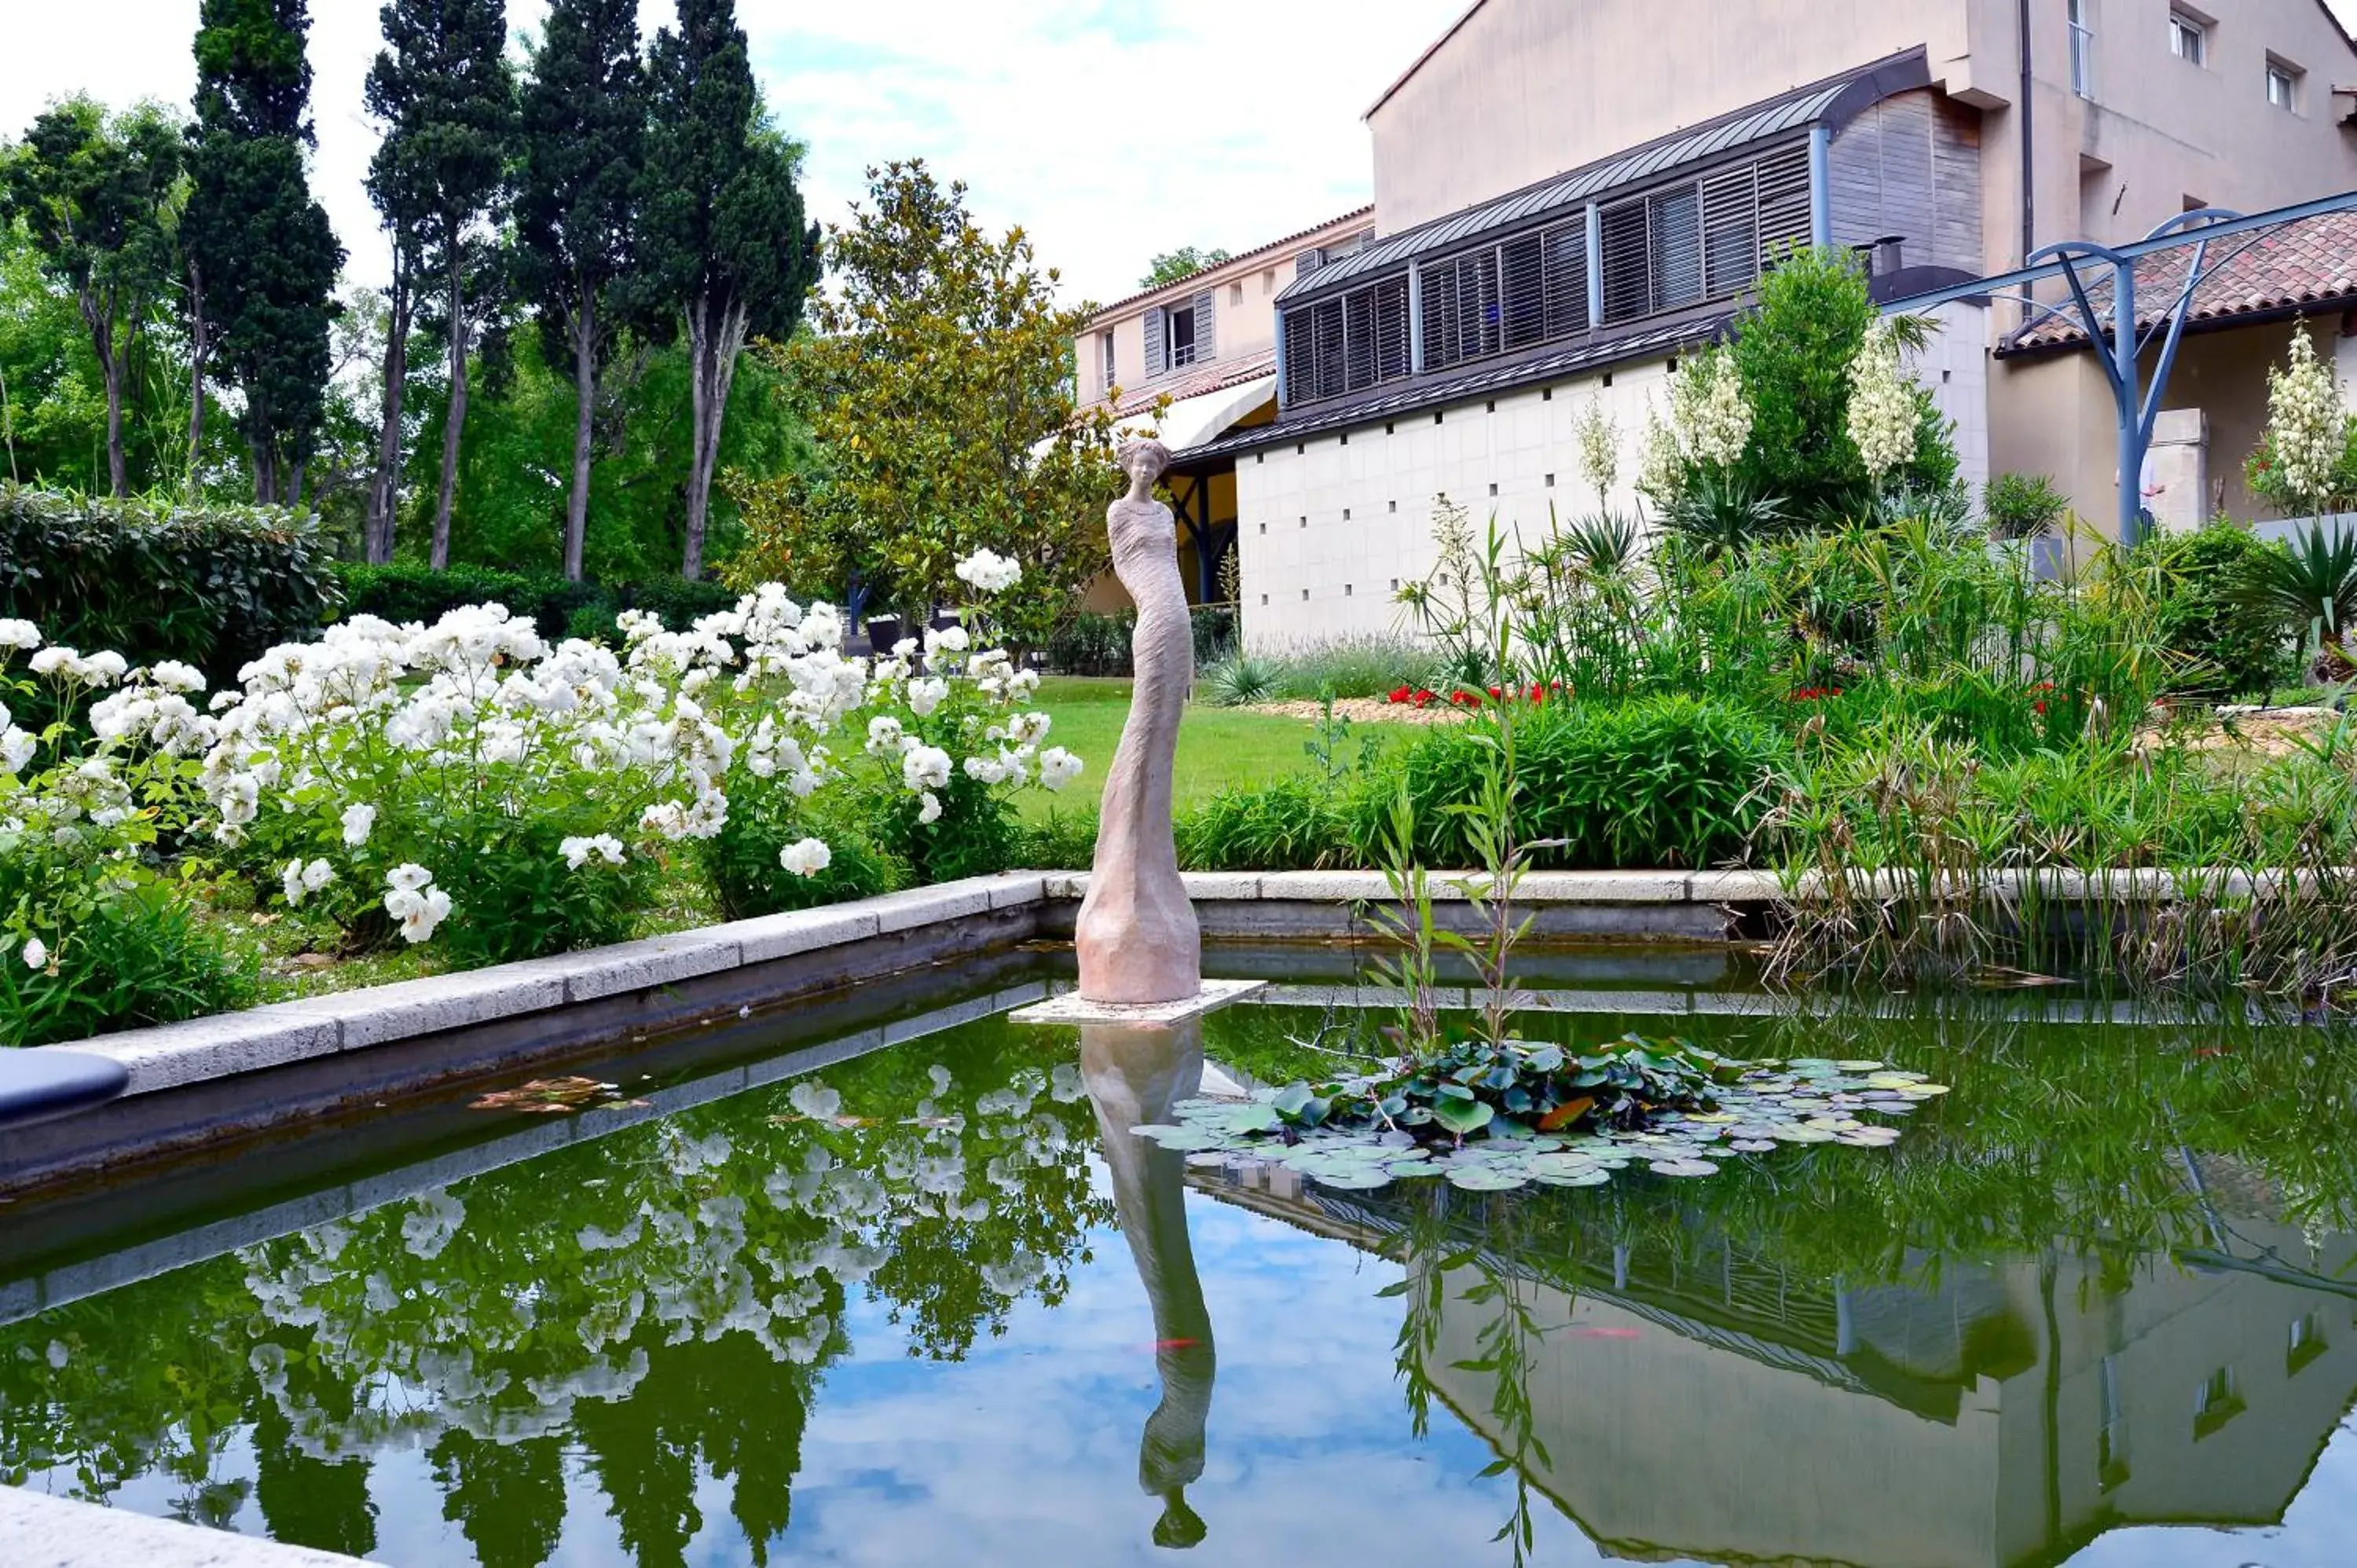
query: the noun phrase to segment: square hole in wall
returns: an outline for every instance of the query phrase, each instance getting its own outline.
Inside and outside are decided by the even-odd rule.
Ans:
[[[1255,465],[1265,464],[1265,453],[1255,454]]]
[[[1499,485],[1495,482],[1491,482],[1489,486],[1489,495],[1492,498],[1498,497],[1500,490]]]
[[[1391,590],[1395,593],[1399,590],[1400,585],[1400,579],[1394,578],[1390,581]]]
[[[1438,425],[1442,424],[1444,419],[1444,413],[1437,411],[1433,417],[1433,422],[1435,425]]]
[[[1552,402],[1554,390],[1551,386],[1543,390],[1542,402]]]
[[[1497,411],[1497,404],[1494,400],[1487,401],[1486,407],[1486,413],[1494,414]]]
[[[1265,521],[1258,524],[1258,531],[1260,534],[1265,536],[1267,532],[1267,524]]]
[[[1269,603],[1269,596],[1265,594],[1260,595],[1260,603],[1262,607],[1266,607]]]
[[[1944,368],[1942,372],[1942,381],[1943,384],[1948,384],[1951,381],[1953,371]]]
[[[1348,597],[1353,596],[1353,585],[1346,583],[1345,587],[1345,596]]]
[[[1350,443],[1350,436],[1348,433],[1344,433],[1340,439],[1340,445],[1346,447]]]
[[[1347,507],[1343,510],[1342,518],[1345,522],[1351,521],[1352,515],[1352,509]]]
[[[1309,598],[1310,595],[1309,589],[1306,587],[1301,590],[1301,598],[1303,602],[1308,602]]]
[[[1385,427],[1385,433],[1387,436],[1395,434],[1395,422],[1387,422]]]
[[[1299,518],[1299,524],[1300,528],[1305,529],[1308,526],[1308,516],[1304,515]]]
[[[1388,510],[1391,514],[1396,514],[1397,510],[1397,503],[1395,499],[1388,502]]]
[[[1677,372],[1679,366],[1679,358],[1674,355],[1667,360],[1667,372],[1674,375]]]
[[[1544,476],[1544,482],[1545,488],[1555,488],[1556,483],[1556,476],[1551,472]]]
[[[1297,456],[1306,456],[1306,443],[1297,444]]]
[[[1609,389],[1612,387],[1614,380],[1612,372],[1607,371],[1602,376],[1601,382],[1602,388]]]

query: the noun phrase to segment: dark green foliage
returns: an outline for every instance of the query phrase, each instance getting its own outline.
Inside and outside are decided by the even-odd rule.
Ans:
[[[455,608],[484,603],[501,603],[516,615],[531,617],[545,639],[590,635],[609,642],[619,641],[613,621],[621,610],[638,607],[657,615],[671,630],[684,630],[700,617],[734,607],[738,596],[718,585],[657,578],[644,583],[608,585],[573,581],[551,571],[512,572],[460,564],[438,573],[411,561],[380,566],[347,564],[335,568],[344,588],[343,615],[371,614],[396,623],[431,623]]]
[[[1069,813],[1052,809],[1045,819],[1022,824],[1017,832],[1014,855],[1016,865],[1028,869],[1052,870],[1083,870],[1092,866],[1099,830],[1099,818],[1096,810],[1085,808]]]
[[[1343,794],[1325,779],[1304,776],[1280,779],[1261,787],[1226,789],[1180,816],[1176,825],[1180,865],[1191,870],[1291,870],[1321,869],[1360,864],[1346,822]]]
[[[167,885],[157,884],[97,903],[56,955],[57,974],[31,972],[16,961],[0,965],[0,1046],[35,1046],[195,1018],[251,1005],[259,993],[255,966],[197,922],[189,905]],[[0,905],[13,903],[17,894],[4,861],[0,863]]]
[[[909,867],[915,886],[928,886],[971,876],[995,875],[1016,866],[1023,840],[1011,805],[1000,793],[961,770],[953,771],[946,787],[934,790],[943,812],[932,824],[920,822],[920,801],[896,785],[876,784],[866,797],[860,817],[869,839],[886,854]]]
[[[1047,644],[1049,669],[1055,673],[1085,676],[1126,676],[1132,672],[1132,639],[1135,630],[1135,615],[1127,611],[1106,616],[1081,611],[1060,624]]]
[[[1755,413],[1751,439],[1736,474],[1750,496],[1780,498],[1790,514],[1804,522],[1849,514],[1871,487],[1847,429],[1850,368],[1878,312],[1856,258],[1839,251],[1813,251],[1787,256],[1763,278],[1758,301],[1738,320],[1732,351]],[[1953,478],[1956,458],[1927,393],[1919,392],[1921,407],[1917,458],[1889,478],[1901,487],[1943,489]]]
[[[704,571],[706,511],[736,369],[748,335],[781,341],[791,337],[820,270],[821,230],[806,218],[796,177],[801,151],[766,124],[733,0],[679,0],[676,28],[660,32],[649,54],[650,123],[639,199],[635,270],[629,283],[642,326],[657,342],[684,334],[693,375],[692,450],[682,575],[694,580]]]
[[[543,353],[549,367],[574,378],[576,419],[565,521],[565,569],[569,576],[582,575],[591,453],[592,420],[602,380],[627,315],[615,293],[630,271],[646,114],[645,81],[639,58],[635,0],[554,0],[532,62],[521,111],[521,164],[516,198],[519,278],[522,293],[536,308]]]
[[[1744,543],[1784,529],[1792,521],[1781,498],[1760,493],[1738,473],[1705,467],[1696,468],[1668,509],[1665,521],[1672,530],[1708,555],[1740,548]]]
[[[2319,632],[2326,644],[2339,644],[2357,618],[2357,529],[2329,530],[2319,522],[2311,522],[2283,549],[2255,553],[2249,558],[2249,573],[2242,591],[2245,603],[2272,613],[2300,638]]]
[[[440,856],[436,883],[449,894],[458,916],[448,920],[436,935],[456,969],[469,969],[621,942],[631,938],[639,913],[651,906],[661,870],[657,861],[634,854],[621,867],[597,864],[578,872],[568,865],[561,848],[564,827],[543,821],[518,819],[489,842],[468,842],[464,853]]]
[[[140,108],[110,122],[102,108],[89,99],[76,99],[46,112],[34,122],[20,150],[0,156],[0,224],[18,220],[41,256],[44,271],[72,292],[105,384],[110,489],[118,499],[129,490],[123,423],[131,364],[154,311],[176,273],[170,226],[181,176],[182,146],[179,128],[158,109]]]
[[[0,614],[35,620],[49,639],[90,651],[113,648],[136,666],[173,658],[199,667],[216,686],[232,682],[240,666],[279,642],[308,638],[339,601],[339,585],[310,524],[286,512],[260,508],[182,508],[165,503],[91,499],[0,484]]]
[[[2187,688],[2193,693],[2231,700],[2249,696],[2264,697],[2298,674],[2294,645],[2282,618],[2243,591],[2284,550],[2230,521],[2221,520],[2190,535],[2156,535],[2141,549],[2163,557],[2175,577],[2159,607],[2159,634],[2169,649],[2188,662]]]
[[[1989,480],[1984,489],[1983,513],[1989,534],[2002,540],[2024,540],[2048,535],[2061,521],[2069,509],[2068,498],[2044,475],[2003,474]]]
[[[1764,805],[1760,791],[1782,749],[1775,726],[1739,706],[1679,696],[1638,698],[1620,704],[1553,704],[1518,724],[1513,794],[1516,833],[1523,842],[1563,841],[1534,854],[1535,865],[1571,868],[1706,866],[1739,853]],[[1464,810],[1480,801],[1484,779],[1495,766],[1494,736],[1480,727],[1455,726],[1432,730],[1401,755],[1395,765],[1414,800],[1420,859],[1428,866],[1480,865]],[[1356,810],[1352,835],[1361,854],[1372,853],[1391,801],[1387,790],[1367,790]]]
[[[1270,702],[1275,695],[1275,669],[1270,661],[1240,653],[1200,672],[1200,693],[1203,700],[1223,707],[1247,706]]]
[[[1156,289],[1224,263],[1232,258],[1225,249],[1185,245],[1168,252],[1157,254],[1150,260],[1148,273],[1140,282],[1140,289]]]
[[[856,820],[838,812],[816,814],[781,788],[759,792],[740,787],[732,797],[729,817],[719,835],[698,845],[697,854],[725,916],[733,920],[824,906],[891,892],[910,885],[908,866],[881,848]],[[780,852],[806,837],[818,837],[828,844],[832,857],[826,870],[807,878],[783,869]]]
[[[1232,656],[1242,648],[1237,611],[1232,606],[1198,606],[1190,613],[1195,661],[1199,670]]]
[[[238,423],[251,455],[257,499],[296,501],[326,415],[334,287],[345,256],[324,211],[310,197],[303,154],[312,139],[308,115],[307,0],[203,0],[195,48],[199,71],[196,125],[190,133],[193,186],[180,231],[193,282],[192,301],[213,348],[210,373],[238,389],[243,402]]]

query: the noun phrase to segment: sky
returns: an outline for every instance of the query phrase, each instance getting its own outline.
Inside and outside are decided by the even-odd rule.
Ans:
[[[1067,301],[1107,301],[1134,293],[1153,254],[1189,243],[1243,251],[1309,227],[1370,199],[1371,163],[1362,112],[1464,7],[1458,0],[739,0],[739,12],[774,118],[810,147],[805,196],[815,219],[836,221],[865,188],[864,169],[889,159],[921,155],[940,175],[966,181],[975,212],[994,230],[1022,224],[1044,263],[1061,270]],[[16,136],[51,99],[83,91],[115,107],[150,97],[185,104],[195,81],[190,52],[199,0],[0,0],[0,134]],[[317,150],[312,183],[348,252],[355,281],[382,282],[388,253],[361,183],[379,134],[361,108],[363,79],[379,47],[376,0],[311,0]],[[511,27],[536,28],[547,0],[508,0]],[[641,0],[647,35],[672,19],[673,0]]]

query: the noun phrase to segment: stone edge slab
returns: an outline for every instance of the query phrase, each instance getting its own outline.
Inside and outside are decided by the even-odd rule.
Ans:
[[[125,1509],[0,1486],[0,1541],[6,1541],[6,1562],[14,1568],[117,1568],[135,1563],[143,1568],[362,1568],[363,1560],[138,1514]]]

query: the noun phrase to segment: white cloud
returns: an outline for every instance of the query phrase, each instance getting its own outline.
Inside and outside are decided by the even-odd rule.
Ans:
[[[819,6],[794,0],[739,0],[770,102],[782,126],[810,144],[809,196],[814,217],[835,220],[862,191],[867,165],[917,155],[973,188],[972,204],[991,226],[1025,225],[1044,262],[1062,269],[1071,295],[1110,299],[1132,291],[1151,253],[1189,243],[1248,249],[1367,200],[1372,178],[1361,112],[1463,7],[1464,0],[879,0]],[[0,0],[0,133],[15,134],[52,97],[84,90],[119,105],[147,96],[185,102],[194,83],[189,52],[199,0]],[[361,83],[378,46],[376,0],[313,0],[317,189],[362,281],[381,279],[386,252],[361,183],[376,136],[361,108]],[[547,0],[509,0],[516,28],[537,27]],[[641,0],[648,31],[670,18],[671,0]],[[2357,0],[2331,0],[2343,19],[2357,25]]]

